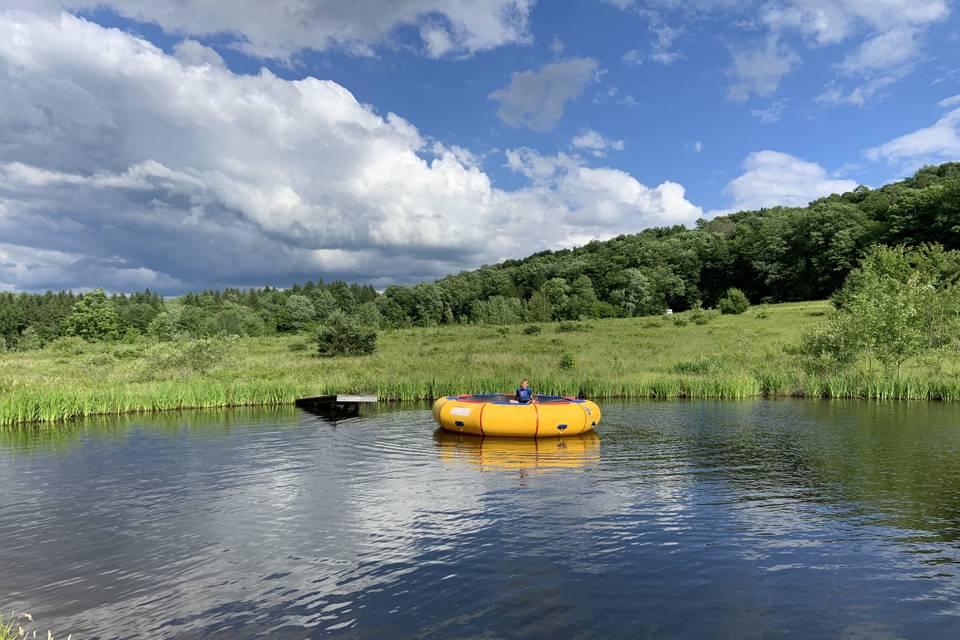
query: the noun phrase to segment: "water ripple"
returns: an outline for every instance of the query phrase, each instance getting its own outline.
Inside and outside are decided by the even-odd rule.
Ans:
[[[0,606],[30,611],[46,625],[79,638],[530,637],[878,637],[953,638],[960,606],[960,409],[947,405],[926,406],[918,414],[905,405],[801,402],[691,403],[615,403],[605,405],[602,435],[537,441],[483,439],[438,433],[426,408],[388,411],[334,423],[296,410],[213,412],[91,421],[50,434],[0,434]]]

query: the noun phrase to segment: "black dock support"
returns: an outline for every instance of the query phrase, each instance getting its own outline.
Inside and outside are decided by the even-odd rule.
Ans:
[[[378,400],[377,396],[350,394],[337,394],[335,395],[315,396],[296,399],[295,406],[318,415],[330,417],[347,417],[359,415],[361,404],[376,404]]]

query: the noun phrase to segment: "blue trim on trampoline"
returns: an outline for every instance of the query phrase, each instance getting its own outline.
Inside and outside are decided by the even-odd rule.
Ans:
[[[528,402],[526,403],[517,402],[514,395],[508,394],[471,394],[469,395],[455,395],[447,396],[447,400],[458,400],[468,402],[478,402],[502,405],[521,406],[532,404]],[[561,396],[539,395],[534,395],[534,401],[540,404],[583,404],[586,400]]]

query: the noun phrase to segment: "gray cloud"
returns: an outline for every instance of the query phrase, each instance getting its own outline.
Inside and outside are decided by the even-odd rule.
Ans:
[[[752,49],[738,49],[733,52],[733,65],[729,72],[735,81],[728,89],[728,99],[737,102],[746,101],[751,95],[766,96],[773,94],[779,87],[782,78],[800,63],[800,57],[787,47],[780,43],[776,37],[770,36],[763,45]]]
[[[589,58],[573,58],[560,62],[548,64],[537,71],[525,71],[512,74],[510,84],[493,92],[489,97],[501,103],[497,112],[501,120],[512,127],[525,127],[539,131],[551,130],[562,117],[566,103],[578,97],[596,74],[598,62]]]

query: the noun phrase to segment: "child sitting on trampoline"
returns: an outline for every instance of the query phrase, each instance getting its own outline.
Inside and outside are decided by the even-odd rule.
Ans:
[[[523,404],[530,403],[533,401],[533,393],[526,378],[525,378],[520,381],[520,385],[516,392],[515,402]]]

